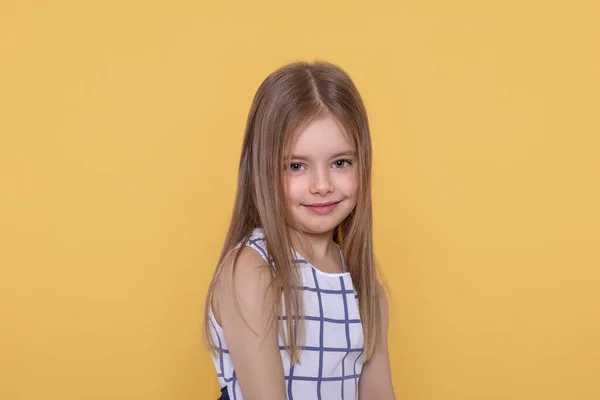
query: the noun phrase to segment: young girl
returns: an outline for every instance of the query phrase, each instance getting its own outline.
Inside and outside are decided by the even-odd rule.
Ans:
[[[288,64],[269,75],[257,91],[248,117],[239,168],[239,180],[233,214],[217,268],[210,286],[205,308],[205,335],[213,351],[213,359],[222,391],[221,399],[250,400],[332,400],[339,399],[384,400],[395,399],[391,379],[387,340],[388,310],[386,298],[376,276],[372,239],[371,146],[367,115],[359,93],[348,75],[338,67],[325,62]]]

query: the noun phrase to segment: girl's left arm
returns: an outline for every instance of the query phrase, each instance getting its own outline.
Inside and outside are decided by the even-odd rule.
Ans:
[[[382,326],[380,335],[371,359],[364,364],[359,382],[359,398],[371,400],[396,400],[391,377],[391,372],[388,345],[389,308],[385,291],[381,288],[379,299],[380,299],[381,322]]]

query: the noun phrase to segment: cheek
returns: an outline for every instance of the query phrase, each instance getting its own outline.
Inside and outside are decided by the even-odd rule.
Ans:
[[[356,172],[351,173],[345,176],[341,183],[343,190],[345,195],[349,197],[356,197],[358,192],[358,176]]]
[[[285,190],[286,200],[290,203],[295,203],[299,202],[302,196],[302,184],[299,179],[291,177],[287,179],[285,186]]]

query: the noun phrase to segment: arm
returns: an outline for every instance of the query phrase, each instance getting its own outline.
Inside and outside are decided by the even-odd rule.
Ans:
[[[374,353],[372,357],[368,362],[364,364],[359,383],[359,398],[373,400],[396,400],[391,377],[391,371],[388,348],[388,340],[389,310],[386,296],[384,290],[381,288],[379,299],[382,325],[381,334],[376,345]]]
[[[226,259],[215,289],[214,306],[215,313],[223,329],[243,397],[247,400],[286,400],[283,367],[279,350],[276,320],[269,317],[276,294],[269,286],[272,278],[272,271],[256,251],[246,246],[241,251],[235,273],[232,276],[232,264],[235,252],[231,254]],[[233,297],[237,296],[237,305]]]

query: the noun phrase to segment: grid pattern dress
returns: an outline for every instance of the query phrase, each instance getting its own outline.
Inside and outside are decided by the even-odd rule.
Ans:
[[[358,300],[349,272],[335,274],[322,272],[310,264],[296,252],[294,252],[295,263],[301,270],[301,287],[304,306],[305,340],[300,352],[300,362],[292,366],[290,357],[283,345],[283,339],[279,336],[279,347],[283,365],[287,398],[291,400],[331,400],[340,399],[347,400],[358,399],[358,384],[363,364],[363,334],[358,305]],[[222,327],[217,323],[211,310],[209,315],[211,326],[211,334],[220,351],[212,356],[220,385],[231,400],[243,400],[223,331]],[[258,252],[265,261],[269,262],[264,234],[261,228],[256,228],[247,244]]]

